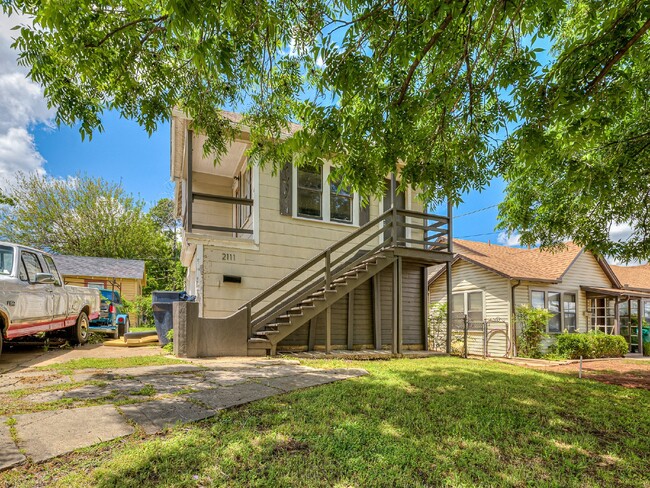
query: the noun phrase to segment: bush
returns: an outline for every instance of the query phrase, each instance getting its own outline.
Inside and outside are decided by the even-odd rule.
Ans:
[[[582,356],[585,359],[603,358],[612,357],[623,357],[628,351],[628,345],[626,341],[622,336],[616,335],[610,335],[597,331],[585,333],[570,333],[566,332],[557,336],[557,350],[558,354],[568,359],[578,359]]]
[[[151,295],[147,296],[137,296],[131,303],[131,311],[135,312],[141,321],[140,325],[143,327],[150,326],[154,325],[153,311],[152,306],[152,299]]]
[[[552,314],[544,309],[540,309],[532,308],[526,305],[522,305],[516,308],[516,321],[521,327],[521,332],[518,337],[518,356],[534,358],[539,358],[542,356],[540,347],[543,338],[548,336],[545,331]]]
[[[646,356],[650,356],[650,342],[643,342],[643,355]]]
[[[444,351],[446,344],[447,322],[447,303],[431,303],[429,310],[429,349],[435,351]]]

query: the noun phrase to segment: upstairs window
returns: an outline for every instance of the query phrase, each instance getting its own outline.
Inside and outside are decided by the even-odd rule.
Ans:
[[[322,196],[323,182],[322,167],[316,168],[299,168],[297,172],[297,215],[301,217],[313,218],[318,219],[322,219]]]

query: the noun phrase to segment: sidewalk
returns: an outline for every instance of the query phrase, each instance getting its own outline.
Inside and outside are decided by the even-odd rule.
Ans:
[[[146,366],[107,370],[80,370],[68,377],[49,371],[25,370],[0,376],[0,402],[10,399],[9,395],[30,385],[40,387],[37,392],[24,396],[23,400],[35,406],[35,412],[17,414],[0,418],[0,471],[25,461],[40,462],[78,449],[132,434],[137,429],[153,434],[179,422],[197,421],[213,416],[220,410],[296,390],[365,375],[367,371],[360,369],[323,370],[302,366],[296,360],[243,359],[200,361],[164,366]],[[82,387],[66,388],[76,382],[87,382]],[[71,404],[74,408],[59,408],[62,400],[66,400],[66,407]],[[82,406],[91,401],[92,406]]]

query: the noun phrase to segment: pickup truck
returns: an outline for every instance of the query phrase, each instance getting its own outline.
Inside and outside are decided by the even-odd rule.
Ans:
[[[52,256],[42,251],[10,243],[0,242],[0,352],[3,341],[32,335],[42,332],[62,331],[72,344],[84,344],[88,338],[89,321],[98,318],[100,310],[100,293],[95,289],[65,285],[57,270]]]

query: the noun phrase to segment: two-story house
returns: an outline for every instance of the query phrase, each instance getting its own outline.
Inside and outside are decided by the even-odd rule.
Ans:
[[[247,157],[249,134],[237,114],[224,113],[240,130],[216,165],[214,156],[203,155],[204,136],[193,132],[191,119],[175,111],[171,126],[171,177],[174,182],[177,213],[183,222],[181,262],[188,268],[187,291],[197,297],[198,317],[190,322],[212,319],[209,329],[222,331],[216,335],[198,333],[195,355],[273,354],[280,350],[387,349],[425,349],[427,342],[427,266],[449,262],[448,217],[428,214],[414,190],[398,191],[399,175],[387,175],[385,196],[371,199],[365,207],[359,195],[347,190],[329,177],[331,166],[327,163],[308,168],[287,164],[275,174],[272,167],[261,167]]]

